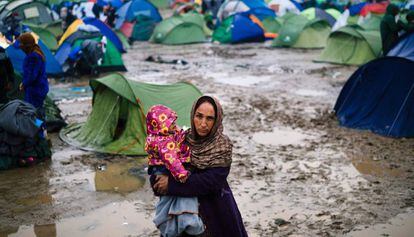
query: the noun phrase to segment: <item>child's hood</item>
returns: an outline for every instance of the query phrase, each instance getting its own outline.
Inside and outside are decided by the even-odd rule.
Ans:
[[[147,134],[150,135],[168,135],[174,133],[175,129],[176,129],[175,126],[170,126],[176,123],[174,122],[177,120],[177,116],[176,112],[166,106],[162,105],[153,105],[149,110],[147,114],[146,120],[147,128]]]

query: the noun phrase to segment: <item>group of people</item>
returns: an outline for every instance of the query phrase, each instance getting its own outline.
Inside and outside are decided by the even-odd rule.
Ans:
[[[394,4],[389,4],[386,10],[386,14],[383,17],[380,25],[380,29],[382,44],[383,54],[385,57],[388,53],[397,42],[402,34],[406,34],[414,32],[414,12],[410,11],[406,16],[406,22],[403,22],[401,19],[397,20],[400,10],[398,6]]]

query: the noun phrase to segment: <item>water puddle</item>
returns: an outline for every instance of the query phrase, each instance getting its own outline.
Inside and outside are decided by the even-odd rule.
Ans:
[[[271,78],[270,76],[256,76],[248,75],[232,76],[228,74],[222,73],[209,73],[208,76],[209,77],[213,78],[216,82],[224,84],[227,84],[239,86],[243,86],[247,87],[266,82],[270,82]]]
[[[285,199],[284,195],[278,195],[273,186],[268,188],[272,190],[267,190],[259,189],[259,187],[265,187],[261,185],[266,185],[264,181],[251,180],[245,181],[238,187],[240,190],[235,196],[236,201],[241,211],[246,220],[267,225],[271,219],[280,218],[287,220],[297,213],[301,213],[302,210],[294,207],[293,203],[289,203],[287,196]],[[247,215],[244,215],[243,212],[248,213]],[[273,190],[275,192],[270,192]]]
[[[390,219],[387,223],[375,225],[362,230],[358,230],[350,232],[345,236],[352,237],[374,237],[381,236],[404,237],[412,237],[414,233],[414,209],[409,209],[406,213],[400,214]]]
[[[0,236],[17,237],[17,236],[32,237],[65,237],[82,236],[86,237],[105,236],[134,236],[138,233],[143,234],[140,236],[148,236],[154,229],[151,216],[142,211],[136,211],[142,203],[137,203],[126,201],[113,203],[93,211],[83,216],[68,218],[52,224],[44,225],[25,225],[21,226],[17,229],[6,232],[0,232]]]
[[[298,145],[302,144],[305,140],[311,138],[312,136],[306,134],[301,130],[297,129],[285,128],[274,128],[272,132],[259,132],[254,134],[253,136],[253,140],[258,143],[269,145],[281,146],[282,145]]]
[[[294,93],[301,96],[314,97],[321,97],[327,95],[327,93],[323,91],[312,90],[306,89],[300,89],[295,91],[294,92]]]
[[[145,182],[145,178],[137,175],[134,171],[137,169],[137,162],[130,162],[125,164],[115,163],[109,164],[103,168],[102,167],[96,171],[94,180],[96,191],[112,192],[127,193],[132,192],[137,190],[143,186]]]
[[[92,97],[93,92],[92,91],[89,85],[79,85],[77,86],[66,87],[56,86],[52,86],[48,95],[53,99],[56,100],[69,100],[79,98]]]
[[[385,160],[381,160],[377,158],[361,154],[356,155],[354,154],[350,156],[353,165],[358,171],[360,173],[366,175],[374,176],[379,177],[400,177],[405,173],[401,171],[402,167],[400,168],[394,167]]]

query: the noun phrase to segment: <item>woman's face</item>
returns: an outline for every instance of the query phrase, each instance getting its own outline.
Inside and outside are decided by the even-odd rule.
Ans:
[[[215,113],[213,105],[208,102],[204,102],[196,109],[194,117],[194,123],[196,131],[199,136],[203,137],[207,136],[210,132],[215,122]]]

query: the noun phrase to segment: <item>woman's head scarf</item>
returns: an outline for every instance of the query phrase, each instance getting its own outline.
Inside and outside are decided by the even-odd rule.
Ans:
[[[191,129],[187,138],[188,143],[190,144],[191,152],[191,161],[192,165],[199,169],[203,169],[215,167],[230,167],[232,160],[232,144],[229,138],[223,134],[223,127],[222,123],[223,117],[223,111],[221,105],[215,98],[208,96],[201,96],[193,105],[191,115]],[[199,106],[206,102],[212,104],[215,110],[215,122],[209,134],[204,137],[199,136],[196,131],[194,121],[195,113]]]
[[[36,42],[35,38],[34,37],[31,32],[27,32],[20,35],[17,40],[19,41],[19,47],[27,54],[34,52],[35,52],[41,56],[43,60],[44,61],[45,61],[45,57],[44,54],[39,46]]]

